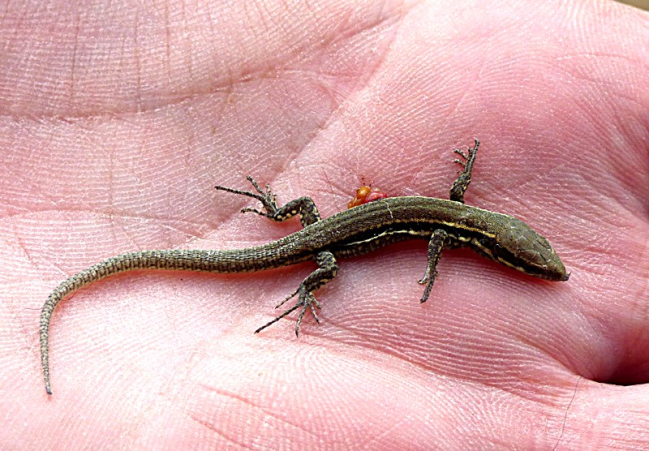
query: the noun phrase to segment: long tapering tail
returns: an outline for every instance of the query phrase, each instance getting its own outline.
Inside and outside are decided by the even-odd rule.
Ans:
[[[127,271],[152,269],[157,270],[176,270],[224,273],[238,273],[264,270],[284,266],[288,260],[293,263],[310,259],[312,254],[305,251],[303,256],[296,255],[295,248],[285,240],[279,240],[265,245],[239,250],[152,250],[128,253],[108,258],[70,277],[57,286],[49,296],[43,307],[40,322],[40,341],[41,359],[46,391],[51,396],[49,361],[49,345],[48,332],[53,313],[59,302],[79,289],[92,283],[113,275]]]

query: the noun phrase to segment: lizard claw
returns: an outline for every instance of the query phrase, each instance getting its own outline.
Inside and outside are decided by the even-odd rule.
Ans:
[[[299,331],[302,321],[307,310],[311,311],[317,323],[321,322],[316,312],[316,308],[319,309],[321,308],[320,304],[315,297],[312,292],[307,291],[303,284],[300,284],[297,290],[287,297],[275,307],[278,308],[299,293],[298,299],[294,305],[287,309],[279,315],[269,322],[257,329],[254,333],[258,333],[278,321],[287,316],[295,310],[300,309],[296,322],[295,331],[296,336],[299,336]]]
[[[252,176],[247,176],[248,181],[252,184],[256,192],[246,191],[226,187],[218,185],[214,187],[216,189],[253,198],[261,202],[264,211],[250,207],[246,207],[241,210],[241,212],[252,212],[272,219],[279,209],[276,202],[276,195],[270,190],[270,186],[266,183],[265,190],[261,188]]]

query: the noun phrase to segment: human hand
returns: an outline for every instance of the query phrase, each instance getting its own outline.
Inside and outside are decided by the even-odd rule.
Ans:
[[[0,23],[6,40],[1,73],[3,175],[0,179],[3,244],[0,389],[0,443],[9,448],[195,448],[202,445],[260,448],[547,449],[646,448],[649,407],[647,326],[649,322],[647,195],[649,191],[647,54],[638,43],[648,42],[647,14],[613,3],[560,3],[462,5],[440,2],[413,4],[358,3],[276,4],[80,4],[35,2],[30,7],[9,5]],[[257,336],[251,332],[272,318],[274,304],[292,291],[312,267],[306,265],[273,272],[233,276],[161,273],[124,274],[92,286],[59,305],[51,332],[53,398],[44,394],[39,363],[38,316],[47,295],[61,280],[103,258],[126,251],[153,248],[241,248],[279,238],[299,228],[298,222],[277,225],[237,211],[251,202],[213,190],[215,184],[245,188],[245,174],[270,183],[282,202],[305,194],[313,197],[324,217],[342,209],[364,177],[392,195],[423,195],[446,198],[453,179],[452,147],[470,145],[475,135],[482,143],[466,203],[520,217],[548,238],[572,273],[569,283],[536,281],[463,250],[444,252],[430,301],[420,306],[422,287],[416,283],[426,267],[425,243],[404,243],[361,258],[341,261],[338,278],[316,294],[323,305],[320,325],[307,318],[296,341],[291,321],[282,321]]]

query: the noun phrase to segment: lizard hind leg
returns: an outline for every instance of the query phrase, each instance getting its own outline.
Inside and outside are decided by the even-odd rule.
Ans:
[[[294,311],[300,309],[296,322],[295,331],[296,336],[299,336],[300,327],[307,310],[311,311],[316,321],[320,322],[316,309],[322,308],[313,293],[313,292],[327,283],[336,276],[338,268],[334,255],[328,251],[320,251],[316,257],[316,261],[319,267],[306,277],[295,291],[278,304],[275,308],[279,308],[296,295],[298,295],[298,299],[294,304],[272,320],[259,328],[255,332],[256,334],[285,317]]]
[[[271,190],[267,183],[263,190],[251,175],[246,177],[251,184],[256,192],[239,190],[218,185],[214,187],[219,190],[250,197],[259,201],[262,205],[262,210],[250,207],[246,207],[241,210],[242,213],[252,212],[270,219],[277,222],[281,222],[289,219],[297,215],[299,215],[302,226],[305,227],[318,221],[321,219],[317,208],[311,198],[306,196],[298,198],[287,203],[281,207],[277,205],[276,196]]]

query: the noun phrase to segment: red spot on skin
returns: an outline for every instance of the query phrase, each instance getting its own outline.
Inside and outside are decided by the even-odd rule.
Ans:
[[[369,194],[365,199],[366,200],[362,203],[367,203],[380,199],[384,199],[388,197],[386,193],[381,192],[377,190],[376,192],[374,191]]]
[[[355,196],[348,204],[348,209],[370,202],[386,198],[389,196],[377,188],[372,188],[368,186],[363,186],[356,190]]]

